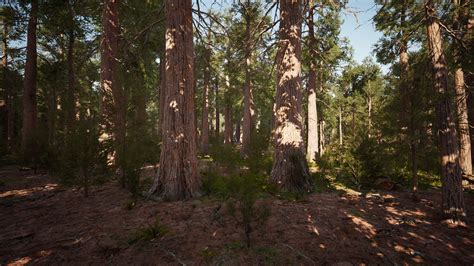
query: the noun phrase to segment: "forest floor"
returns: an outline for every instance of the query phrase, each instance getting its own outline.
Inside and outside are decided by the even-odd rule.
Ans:
[[[238,265],[243,264],[333,264],[340,265],[373,264],[415,264],[472,265],[474,261],[474,194],[466,194],[469,227],[459,227],[451,228],[441,223],[438,211],[441,195],[439,190],[420,192],[421,201],[415,202],[410,199],[410,193],[401,191],[359,196],[330,192],[312,194],[299,201],[286,200],[272,195],[259,200],[257,204],[270,206],[271,214],[263,226],[255,227],[251,235],[251,248],[246,248],[243,230],[237,219],[227,213],[224,202],[214,199],[205,198],[184,202],[159,202],[140,200],[131,208],[130,194],[113,182],[92,189],[89,197],[85,198],[80,189],[66,188],[59,185],[56,179],[45,174],[35,175],[28,171],[22,172],[16,167],[2,167],[0,173],[0,265],[50,264],[109,264],[113,265],[212,264]]]

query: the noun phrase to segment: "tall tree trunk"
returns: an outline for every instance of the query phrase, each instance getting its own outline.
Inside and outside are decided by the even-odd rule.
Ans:
[[[461,167],[464,173],[468,174],[472,174],[471,141],[470,140],[468,116],[467,101],[467,96],[465,88],[464,72],[461,66],[461,60],[462,54],[461,47],[455,43],[454,46],[454,55],[455,65],[454,79],[456,95],[456,107],[458,122],[458,126],[460,150],[459,158]],[[457,36],[461,41],[464,36],[463,31],[464,33],[467,17],[464,12],[469,12],[468,7],[462,7],[466,2],[462,0],[453,0],[454,6],[458,9],[454,17],[454,23],[453,27],[456,32],[458,32]]]
[[[163,136],[163,143],[161,151],[159,172],[149,193],[155,193],[165,200],[184,200],[197,196],[201,181],[197,168],[197,164],[194,105],[194,57],[192,15],[192,0],[165,0],[166,26],[166,98],[164,107]]]
[[[307,148],[307,152],[306,157],[308,162],[315,162],[317,158],[319,151],[319,141],[318,122],[317,99],[316,87],[317,85],[317,73],[316,67],[317,65],[315,61],[317,55],[315,51],[316,41],[314,33],[314,0],[310,0],[309,10],[308,27],[309,46],[311,58],[309,72],[308,89],[307,87],[308,106],[307,117],[308,121]]]
[[[119,36],[120,32],[118,6],[119,6],[119,0],[106,0],[104,5],[103,12],[102,23],[103,31],[101,47],[101,88],[102,92],[101,107],[101,127],[103,135],[102,139],[113,139],[115,156],[114,160],[115,164],[120,163],[125,137],[126,101],[124,92],[118,78],[119,73]]]
[[[230,103],[226,103],[225,107],[224,116],[225,123],[224,126],[224,144],[231,144],[233,141],[232,135],[233,131],[232,114],[232,107]]]
[[[22,138],[21,142],[22,150],[24,154],[28,153],[33,143],[34,132],[37,126],[37,41],[36,37],[38,8],[38,0],[33,0],[31,3],[31,9],[29,17],[27,37],[27,50],[24,83],[23,106],[23,117]],[[24,158],[28,160],[32,158]]]
[[[339,106],[339,145],[343,146],[343,137],[342,120],[342,108],[343,107]]]
[[[325,121],[323,120],[322,119],[319,126],[320,132],[320,139],[319,137],[320,142],[319,147],[319,151],[321,156],[324,155],[325,149]]]
[[[215,122],[216,120],[215,135],[218,143],[220,132],[220,110],[218,92],[219,94],[219,86],[218,79],[216,76],[215,87]]]
[[[73,28],[69,32],[69,38],[67,58],[68,78],[68,90],[66,94],[66,103],[65,105],[66,109],[66,132],[70,133],[72,131],[75,121],[76,112],[75,103],[75,85],[74,62],[74,44],[75,38]]]
[[[163,48],[160,52],[160,70],[159,101],[159,124],[158,128],[160,140],[162,140],[163,136],[163,126],[164,116],[163,118],[164,111],[164,107],[166,95],[166,78],[165,71],[166,67],[165,52],[165,48],[163,47]],[[163,46],[165,45],[165,37],[164,39],[165,34],[163,34]]]
[[[245,76],[244,99],[243,122],[242,142],[242,146],[241,153],[244,156],[248,154],[250,144],[252,135],[252,131],[254,130],[254,106],[253,93],[251,81],[251,49],[251,42],[250,29],[251,25],[250,2],[251,1],[247,0],[245,7],[245,19],[246,23],[245,40]]]
[[[210,95],[209,97],[210,91],[210,49],[208,46],[205,51],[205,55],[206,66],[204,74],[204,78],[203,105],[202,113],[201,140],[201,153],[205,155],[209,153],[209,101]]]
[[[4,24],[3,29],[4,33],[3,44],[3,57],[2,61],[4,86],[6,86],[5,90],[6,96],[5,98],[6,102],[7,117],[6,122],[6,131],[7,149],[10,153],[13,145],[14,129],[14,113],[13,102],[14,98],[11,83],[7,82],[8,78],[8,41],[9,27],[8,23],[5,19],[3,22]]]
[[[237,119],[235,134],[235,142],[237,143],[241,143],[241,120],[239,115],[239,119]]]
[[[275,152],[273,165],[271,175],[271,182],[281,189],[291,191],[307,191],[311,189],[311,185],[307,163],[304,154],[304,143],[302,133],[301,100],[301,14],[300,5],[301,7],[301,0],[280,0],[280,21],[277,75],[276,112],[274,132],[274,146]]]
[[[228,75],[226,75],[225,78],[226,89],[225,96],[225,105],[224,118],[225,122],[224,127],[224,144],[229,144],[233,143],[233,127],[232,110],[232,106],[230,96],[230,80]]]
[[[466,217],[464,201],[462,189],[461,169],[459,163],[459,151],[454,113],[451,104],[448,88],[448,77],[443,47],[443,42],[439,22],[437,21],[436,12],[432,0],[427,0],[425,5],[426,15],[427,36],[433,72],[434,87],[435,91],[438,95],[438,102],[436,106],[436,111],[438,122],[438,131],[441,157],[442,175],[442,207],[445,217],[451,222],[463,222]]]
[[[371,138],[372,119],[372,96],[370,95],[369,94],[367,99],[368,109],[368,131],[367,129],[368,138]],[[368,84],[370,90],[370,80]]]

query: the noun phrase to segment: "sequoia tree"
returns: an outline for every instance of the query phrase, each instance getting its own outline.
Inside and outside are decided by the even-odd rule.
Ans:
[[[103,133],[102,138],[114,140],[115,156],[115,164],[120,159],[122,146],[125,138],[125,114],[126,110],[125,101],[125,95],[118,78],[119,70],[119,36],[120,32],[119,19],[119,0],[106,0],[104,6],[102,16],[102,25],[103,29],[101,47],[101,128]]]
[[[149,192],[154,193],[165,200],[180,200],[189,199],[197,195],[201,182],[197,167],[196,143],[194,105],[194,54],[192,16],[192,0],[165,0],[166,49],[165,62],[165,98],[163,112],[163,142],[161,150],[159,171]]]
[[[301,4],[301,0],[280,0],[280,14],[279,47],[277,58],[277,86],[275,110],[274,135],[274,160],[271,175],[271,181],[281,189],[295,191],[306,191],[310,189],[309,171],[307,165],[304,154],[304,143],[302,133],[302,128],[301,103],[302,99],[301,86],[301,20],[302,16],[300,8]]]
[[[459,152],[456,126],[454,118],[454,114],[448,89],[448,75],[443,47],[443,43],[440,25],[436,13],[435,7],[432,0],[427,0],[425,4],[427,36],[427,40],[430,53],[433,76],[434,89],[438,98],[436,106],[436,112],[438,124],[439,146],[439,150],[441,155],[442,177],[442,207],[444,214],[449,222],[464,222],[466,215],[462,187],[461,169],[459,162]]]
[[[27,50],[25,70],[24,81],[23,106],[23,120],[21,144],[23,153],[28,152],[33,140],[34,134],[37,124],[37,37],[36,33],[37,29],[38,5],[38,0],[31,1],[31,9],[29,17],[27,32]]]

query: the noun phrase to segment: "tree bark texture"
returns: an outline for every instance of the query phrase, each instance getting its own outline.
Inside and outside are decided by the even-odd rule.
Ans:
[[[317,72],[316,55],[315,51],[316,41],[314,33],[314,1],[310,0],[309,12],[308,25],[308,31],[309,45],[311,58],[309,72],[307,93],[308,101],[308,111],[307,115],[308,123],[307,146],[307,150],[306,157],[308,162],[315,162],[318,156],[319,152],[319,137],[318,122],[317,99]]]
[[[442,175],[442,207],[445,217],[451,222],[460,222],[464,221],[466,215],[462,187],[461,169],[459,163],[459,152],[456,128],[456,124],[454,118],[454,112],[451,103],[448,88],[448,77],[443,47],[442,46],[443,42],[439,23],[436,16],[434,6],[432,0],[427,0],[425,4],[426,16],[427,35],[432,67],[433,73],[434,89],[438,96],[438,102],[436,106],[436,111],[438,123],[438,132],[441,157]]]
[[[245,7],[245,18],[246,24],[245,39],[246,37],[245,46],[245,75],[244,98],[243,123],[242,134],[242,144],[241,155],[246,156],[249,150],[253,129],[254,131],[254,103],[252,86],[251,81],[251,58],[252,54],[251,47],[251,29],[250,31],[251,23],[251,15],[249,10],[250,8],[250,1],[247,1]]]
[[[454,58],[455,64],[454,79],[454,83],[456,95],[456,105],[458,128],[460,151],[459,159],[461,167],[464,173],[471,175],[472,171],[471,144],[469,129],[468,111],[467,104],[467,95],[465,86],[464,72],[462,66],[461,68],[462,48],[454,41]],[[469,12],[467,7],[463,7],[466,3],[462,0],[454,0],[454,5],[457,10],[454,17],[453,29],[457,32],[457,37],[461,40],[463,40],[465,28],[467,23],[466,11]]]
[[[120,33],[119,18],[119,0],[106,0],[104,4],[102,19],[102,25],[103,29],[101,47],[101,88],[102,92],[101,105],[101,129],[103,134],[103,138],[114,140],[115,164],[121,159],[121,155],[125,139],[126,121],[126,95],[119,81],[119,37]]]
[[[206,47],[204,54],[206,65],[204,73],[203,101],[202,115],[201,124],[201,153],[205,155],[209,154],[209,111],[210,85],[210,47]]]
[[[165,0],[166,22],[166,68],[165,72],[166,80],[166,96],[164,108],[163,135],[163,143],[161,151],[159,173],[156,177],[150,192],[155,193],[165,200],[186,200],[199,195],[201,180],[197,168],[196,136],[195,131],[194,98],[195,94],[194,85],[194,56],[191,0]]]
[[[301,97],[301,21],[302,16],[300,8],[301,1],[297,0],[280,0],[280,17],[279,44],[277,74],[276,111],[275,116],[274,137],[274,146],[275,152],[273,165],[271,175],[271,182],[283,190],[290,191],[307,191],[311,189],[308,166],[304,154],[304,143],[302,134]]]
[[[31,1],[31,9],[29,17],[27,33],[27,50],[24,81],[23,108],[23,120],[21,144],[23,153],[27,153],[30,147],[33,143],[34,132],[37,125],[37,39],[36,34],[37,28],[38,0]]]

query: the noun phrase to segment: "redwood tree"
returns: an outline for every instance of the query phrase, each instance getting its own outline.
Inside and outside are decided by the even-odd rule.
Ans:
[[[315,162],[318,154],[319,154],[319,140],[318,123],[317,100],[317,74],[316,69],[317,65],[316,60],[316,53],[315,49],[316,43],[316,39],[314,33],[314,1],[310,0],[308,20],[308,32],[309,52],[311,57],[309,70],[308,77],[307,94],[308,102],[308,108],[307,115],[308,123],[307,152],[306,154],[308,162]]]
[[[432,0],[427,0],[425,4],[427,35],[427,39],[430,53],[433,76],[434,89],[438,97],[436,108],[436,113],[438,122],[439,148],[441,155],[442,177],[442,207],[445,217],[451,222],[463,222],[466,216],[465,207],[462,189],[461,169],[459,163],[459,152],[456,127],[454,118],[454,114],[448,89],[448,76],[443,47],[443,43],[440,26],[436,15],[436,11]]]
[[[27,50],[24,81],[23,106],[23,121],[21,145],[23,153],[28,152],[30,144],[31,146],[37,124],[37,38],[36,34],[37,28],[38,4],[38,0],[33,0],[31,3],[31,9],[29,17],[27,33]]]
[[[280,19],[278,61],[277,70],[277,86],[275,112],[274,133],[274,146],[275,152],[273,165],[271,175],[271,181],[281,189],[292,191],[306,191],[310,189],[309,171],[307,165],[304,154],[304,143],[302,133],[302,128],[301,103],[302,99],[301,86],[301,23],[302,16],[300,8],[301,4],[301,0],[280,0]]]
[[[184,200],[197,196],[201,182],[197,167],[194,104],[194,57],[192,15],[192,0],[165,0],[166,44],[165,95],[165,102],[163,110],[163,142],[161,151],[159,172],[149,193],[155,193],[165,200]]]
[[[102,19],[102,25],[103,29],[101,47],[101,91],[102,96],[101,101],[101,125],[103,134],[102,138],[109,139],[112,137],[115,143],[115,164],[120,157],[122,147],[125,137],[125,119],[126,111],[125,94],[118,80],[119,64],[119,36],[120,32],[118,6],[119,6],[119,0],[106,0],[103,8]]]

